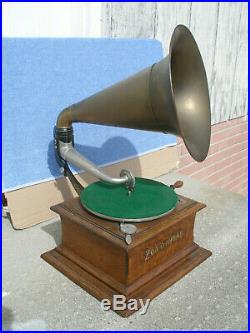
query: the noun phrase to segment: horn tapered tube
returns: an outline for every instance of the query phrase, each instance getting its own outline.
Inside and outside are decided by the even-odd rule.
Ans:
[[[149,94],[150,86],[151,67],[140,72],[135,75],[124,80],[93,95],[78,103],[71,106],[63,111],[59,116],[57,122],[57,127],[70,127],[73,122],[82,122],[113,126],[147,130],[156,131],[160,131],[158,122],[156,120],[152,108],[150,104],[151,102]]]

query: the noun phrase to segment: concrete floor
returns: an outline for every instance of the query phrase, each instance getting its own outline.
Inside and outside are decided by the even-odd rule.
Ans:
[[[184,180],[184,187],[177,192],[207,204],[207,208],[197,214],[195,229],[195,239],[197,243],[212,251],[214,255],[151,302],[145,315],[136,314],[126,319],[120,317],[111,311],[105,312],[101,310],[100,303],[40,258],[40,254],[54,247],[56,243],[60,243],[60,220],[46,222],[26,230],[20,231],[13,230],[8,220],[3,219],[3,330],[10,330],[186,330],[247,330],[247,199],[240,195],[227,192],[213,188],[205,184],[175,173],[171,173],[159,179],[169,185],[178,179]]]

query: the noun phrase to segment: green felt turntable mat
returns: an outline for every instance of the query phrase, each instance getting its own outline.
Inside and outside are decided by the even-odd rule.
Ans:
[[[82,205],[89,211],[97,215],[108,219],[122,221],[140,221],[151,220],[157,217],[162,216],[174,209],[177,203],[178,199],[177,195],[172,188],[160,182],[149,179],[141,178],[137,177],[134,191],[129,196],[126,187],[123,185],[117,185],[107,184],[100,181],[94,183],[85,188],[81,193],[80,198]]]

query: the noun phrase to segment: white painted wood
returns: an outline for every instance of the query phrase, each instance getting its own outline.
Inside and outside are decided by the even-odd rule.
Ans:
[[[80,4],[81,8],[83,31],[81,35],[81,36],[88,37],[100,37],[102,34],[101,30],[102,10],[102,4],[99,2],[79,2],[81,3],[71,3],[75,11],[75,8],[76,4]]]
[[[208,3],[197,2],[193,2],[191,8],[190,25],[190,29],[193,34],[198,45],[201,53],[206,71],[208,81],[209,85],[210,95],[211,97],[211,89],[213,85],[214,77],[214,65],[215,51],[217,28],[218,16],[219,12],[219,8],[218,3],[214,2]],[[212,107],[211,111],[212,115],[212,123],[215,119],[214,113],[215,111]]]
[[[156,3],[148,2],[112,2],[110,6],[110,13],[111,17],[110,24],[110,36],[114,37],[153,38],[154,36],[155,19],[155,15]]]
[[[230,119],[237,117],[246,115],[248,112],[248,32],[247,28],[248,20],[248,3],[242,3],[241,10],[240,24],[236,60],[233,82],[232,93],[231,111],[230,115]]]
[[[101,7],[101,35],[104,36],[110,37],[111,35],[111,7],[112,3],[110,2],[104,2]]]
[[[156,29],[155,27],[156,32],[155,37],[162,42],[163,47],[165,56],[168,53],[169,45],[172,34],[175,28],[179,24],[183,24],[189,27],[190,21],[190,16],[191,2],[173,2],[163,3],[159,2],[157,5],[157,12]]]
[[[82,2],[2,2],[3,16],[3,21],[2,28],[4,37],[100,37],[101,33],[101,12],[102,4],[99,2],[94,3]]]
[[[232,105],[231,105],[236,83],[234,82],[236,61],[238,52],[240,21],[241,3],[228,3],[220,2],[219,7],[218,23],[215,50],[215,55],[213,68],[214,74],[214,80],[211,84],[211,107],[213,111],[213,122],[216,123],[229,119],[231,114]]]

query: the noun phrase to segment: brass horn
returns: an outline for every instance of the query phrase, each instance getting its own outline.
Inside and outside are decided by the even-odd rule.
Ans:
[[[174,134],[182,138],[191,156],[197,161],[203,161],[207,156],[210,143],[211,125],[211,117],[207,77],[200,52],[194,38],[188,28],[179,24],[175,29],[170,42],[169,55],[162,60],[126,79],[88,98],[63,110],[58,117],[55,132],[58,154],[63,160],[74,164],[90,172],[98,178],[111,183],[128,183],[133,186],[134,179],[129,171],[123,171],[120,178],[112,178],[105,174],[93,164],[74,150],[72,142],[73,138],[72,122],[82,122],[154,131]]]

